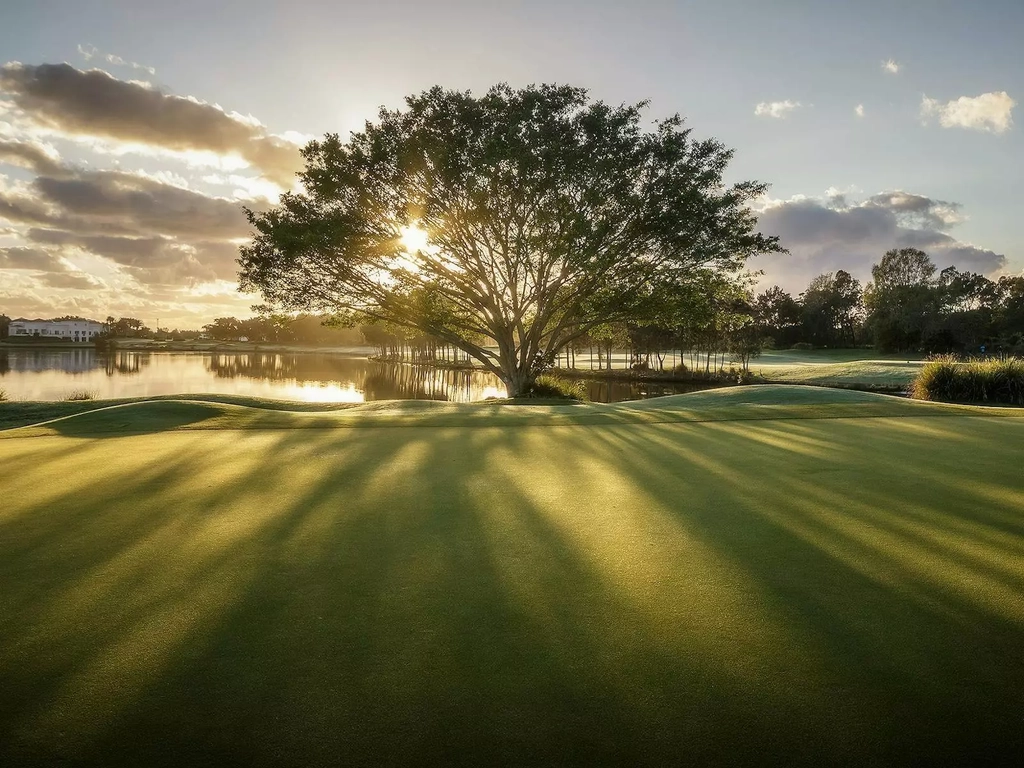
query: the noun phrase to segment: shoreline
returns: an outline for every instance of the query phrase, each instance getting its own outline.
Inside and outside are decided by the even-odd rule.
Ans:
[[[272,344],[245,342],[188,342],[172,341],[164,342],[145,340],[135,343],[131,340],[114,340],[113,352],[209,352],[214,353],[237,352],[250,352],[286,354],[336,354],[351,357],[369,357],[376,350],[372,347],[356,345],[346,346],[327,346]],[[77,342],[18,342],[0,341],[0,350],[55,349],[87,349],[102,351],[96,344]]]

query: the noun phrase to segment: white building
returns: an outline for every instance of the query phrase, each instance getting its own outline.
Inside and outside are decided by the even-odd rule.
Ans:
[[[10,322],[8,332],[10,337],[35,337],[69,341],[90,341],[98,334],[106,330],[106,324],[80,318],[71,320],[52,321],[39,319],[33,320],[18,318]]]

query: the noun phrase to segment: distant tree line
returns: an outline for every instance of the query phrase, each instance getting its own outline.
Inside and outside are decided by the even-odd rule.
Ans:
[[[581,333],[546,365],[576,366],[578,355],[588,356],[593,368],[611,368],[612,351],[627,350],[629,366],[637,370],[676,368],[709,375],[718,372],[727,360],[739,360],[743,367],[764,348],[811,348],[874,347],[881,351],[953,352],[973,354],[1024,354],[1024,275],[1002,277],[994,280],[950,266],[940,271],[928,255],[916,248],[888,250],[871,270],[871,280],[864,286],[845,269],[818,275],[796,297],[776,285],[757,294],[749,289],[749,279],[708,270],[700,279],[652,290],[637,303],[631,319],[596,325]],[[150,330],[137,317],[106,318],[112,337],[191,339],[203,335],[221,341],[246,339],[253,342],[375,346],[379,358],[417,362],[460,362],[468,359],[464,351],[438,337],[384,322],[346,327],[337,316],[267,314],[244,320],[222,316],[201,330]],[[10,318],[0,314],[0,336],[6,336]],[[484,346],[491,341],[483,336],[475,341]]]
[[[445,360],[449,362],[465,359],[465,354],[438,338],[386,323],[364,324],[356,326],[343,325],[338,317],[310,314],[300,314],[294,317],[271,313],[243,320],[232,317],[217,318],[214,322],[204,326],[203,333],[210,338],[223,341],[243,340],[265,343],[291,343],[317,345],[363,345],[375,347],[379,358],[384,359],[420,362]]]
[[[915,248],[890,250],[872,267],[871,279],[864,287],[844,270],[816,276],[799,296],[794,297],[775,286],[756,296],[752,303],[752,318],[766,342],[778,347],[809,345],[820,347],[873,346],[881,351],[899,351],[1024,354],[1024,276],[1004,276],[994,280],[950,266],[940,271],[928,255]]]
[[[268,314],[242,320],[232,317],[221,317],[203,327],[203,333],[210,338],[222,341],[246,340],[263,343],[289,343],[315,345],[360,345],[365,342],[358,329],[336,325],[330,316],[303,314],[292,316],[281,314]]]
[[[727,359],[739,361],[743,369],[765,348],[830,348],[875,347],[878,351],[1024,355],[1024,276],[1004,276],[994,280],[950,266],[940,272],[929,256],[916,248],[888,250],[872,269],[870,281],[864,286],[844,269],[815,276],[796,297],[776,285],[757,294],[745,287],[742,280],[712,274],[699,286],[653,297],[634,320],[597,326],[579,338],[561,354],[558,363],[574,368],[577,354],[588,354],[598,368],[609,368],[612,350],[628,350],[629,366],[637,370],[666,370],[666,366],[699,374],[715,375]]]

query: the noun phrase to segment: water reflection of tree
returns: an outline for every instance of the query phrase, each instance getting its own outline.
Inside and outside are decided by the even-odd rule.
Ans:
[[[270,381],[305,383],[335,383],[344,387],[350,385],[363,394],[366,400],[409,399],[449,400],[463,402],[481,398],[488,387],[500,388],[500,382],[489,374],[469,370],[387,363],[333,355],[295,355],[264,353],[241,353],[237,354],[211,354],[205,362],[208,370],[219,378],[249,378]]]
[[[123,375],[128,376],[140,374],[145,367],[149,366],[151,361],[149,353],[122,351],[106,352],[98,352],[97,357],[102,363],[106,376]]]
[[[422,399],[443,401],[466,402],[480,398],[487,386],[497,386],[497,380],[487,374],[466,370],[441,368],[433,366],[395,365],[384,363],[373,363],[364,381],[364,396],[366,400],[407,399]]]
[[[207,370],[219,378],[247,378],[272,381],[323,382],[358,383],[366,374],[368,363],[365,359],[323,355],[287,355],[268,353],[241,353],[237,354],[211,354],[206,361]]]

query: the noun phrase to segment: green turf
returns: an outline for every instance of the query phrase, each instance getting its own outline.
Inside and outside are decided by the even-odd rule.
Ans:
[[[882,355],[870,350],[814,350],[808,351],[790,350],[772,351],[766,352],[749,363],[751,371],[769,381],[779,383],[791,383],[885,389],[890,390],[906,390],[920,371],[924,362],[919,355]]]
[[[296,413],[214,403],[169,401],[128,405],[0,435],[0,643],[0,765],[702,765],[921,765],[1005,763],[1024,754],[1024,497],[1024,419],[1022,410],[941,406],[861,393],[767,386],[715,391],[632,404],[511,408],[493,405],[375,404],[329,413]]]

